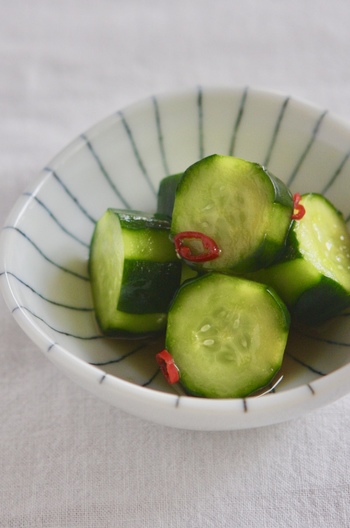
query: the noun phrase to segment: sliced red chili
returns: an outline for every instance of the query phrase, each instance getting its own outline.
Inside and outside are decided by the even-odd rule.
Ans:
[[[176,251],[178,255],[186,260],[194,262],[204,262],[212,260],[218,258],[220,254],[220,250],[216,243],[213,239],[206,235],[202,233],[194,231],[184,231],[179,233],[174,236],[174,242]],[[192,253],[191,248],[185,244],[186,239],[189,240],[193,239],[201,241],[203,248],[203,253]]]
[[[305,214],[305,209],[303,205],[299,203],[301,199],[301,195],[299,193],[295,193],[293,196],[294,207],[293,210],[292,219],[296,220],[300,220]]]
[[[156,360],[161,369],[162,373],[169,384],[173,384],[179,381],[180,377],[178,369],[174,362],[174,360],[170,353],[165,349],[160,352],[156,354]]]

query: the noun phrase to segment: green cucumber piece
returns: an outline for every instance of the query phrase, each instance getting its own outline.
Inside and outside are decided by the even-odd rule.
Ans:
[[[285,261],[250,275],[252,279],[264,282],[272,286],[278,292],[290,309],[294,320],[307,325],[317,325],[336,315],[350,305],[350,238],[342,215],[329,200],[317,193],[307,193],[301,197],[300,203],[305,209],[305,214],[303,218],[292,222],[287,242],[286,257]]]
[[[188,394],[213,398],[227,398],[244,397],[267,385],[281,367],[288,335],[290,320],[289,314],[284,304],[273,290],[263,285],[239,277],[211,272],[183,284],[179,289],[169,310],[166,334],[166,348],[172,356],[180,374],[180,382]]]
[[[157,212],[165,215],[171,218],[173,211],[174,204],[176,191],[178,185],[182,177],[183,173],[171,175],[162,179],[159,185],[157,201]]]
[[[177,257],[172,243],[169,238],[169,222],[154,215],[132,211],[108,209],[96,224],[90,248],[89,268],[94,305],[97,321],[104,334],[114,336],[129,334],[143,334],[161,331],[166,325],[168,308],[181,279],[181,263]]]
[[[189,264],[197,269],[239,273],[255,270],[271,264],[283,250],[293,211],[293,198],[289,190],[283,182],[271,174],[261,165],[241,159],[229,156],[212,155],[199,161],[187,169],[177,187],[171,225],[172,236],[185,231],[192,231],[202,233],[214,240],[220,249],[220,257],[203,263],[189,262]],[[198,241],[187,240],[192,253],[198,252]]]

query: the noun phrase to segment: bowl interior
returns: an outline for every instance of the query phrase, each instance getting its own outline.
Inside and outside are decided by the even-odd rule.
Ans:
[[[110,374],[139,386],[170,393],[175,392],[164,380],[155,363],[154,354],[162,348],[162,338],[143,340],[113,340],[102,337],[95,320],[87,267],[90,242],[95,223],[108,207],[122,207],[150,211],[155,211],[159,181],[165,176],[183,171],[192,163],[205,156],[216,153],[233,155],[264,164],[273,173],[288,184],[293,192],[323,192],[343,213],[350,222],[350,202],[348,195],[350,176],[349,148],[350,132],[347,126],[329,114],[289,97],[245,88],[232,89],[197,89],[181,94],[150,98],[106,119],[75,140],[45,168],[31,187],[19,198],[1,234],[1,286],[6,300],[21,326],[43,350],[48,351],[58,345],[70,355],[100,369],[101,375]],[[349,313],[337,317],[319,329],[300,334],[292,331],[280,374],[284,377],[273,391],[277,393],[305,385],[312,391],[312,383],[347,365],[350,360],[350,332],[348,322]]]

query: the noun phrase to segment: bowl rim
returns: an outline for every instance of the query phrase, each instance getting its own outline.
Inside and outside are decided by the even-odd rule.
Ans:
[[[310,410],[331,403],[344,396],[350,391],[350,363],[343,366],[311,382],[275,393],[267,394],[262,398],[251,396],[245,398],[225,399],[198,398],[188,395],[179,395],[167,393],[148,387],[141,386],[111,374],[103,373],[103,370],[76,356],[61,345],[57,345],[60,354],[45,354],[48,358],[79,384],[90,388],[91,379],[97,380],[94,392],[100,392],[100,396],[105,399],[105,395],[96,387],[104,387],[108,378],[109,390],[115,390],[128,397],[139,398],[147,405],[156,403],[161,406],[172,407],[180,401],[185,402],[187,412],[199,411],[204,412],[210,411],[236,413],[245,415],[244,421],[252,424],[252,416],[271,412],[277,407],[284,407],[288,401],[288,408],[292,408],[296,405],[296,415],[304,414],[306,408]],[[18,303],[7,274],[7,260],[9,259],[8,236],[4,228],[10,217],[16,221],[21,217],[31,197],[27,197],[24,202],[22,194],[13,205],[0,235],[0,260],[1,264],[0,275],[4,275],[0,281],[0,290],[8,307],[12,311],[17,323],[42,352],[48,351],[48,346],[52,346],[52,342],[31,316],[20,309],[13,313],[13,302]],[[73,155],[79,138],[75,138],[50,160],[50,166],[54,166]],[[156,95],[164,102],[178,102],[184,97],[193,96],[194,88]],[[219,97],[226,93],[235,93],[242,92],[243,86],[225,87],[203,87],[206,93],[210,93]],[[261,88],[248,87],[255,95],[265,97],[276,97],[281,100],[286,98],[286,94],[276,90],[269,90]],[[322,109],[318,106],[303,99],[292,97],[302,110],[320,113]],[[350,123],[336,115],[329,113],[328,118],[350,136]],[[87,134],[93,134],[107,126],[114,114],[101,119],[87,130]],[[124,110],[137,112],[149,101],[150,97],[126,106]],[[31,189],[35,188],[43,182],[47,172],[41,171],[30,185]],[[284,421],[282,417],[275,421],[271,415],[271,423]],[[250,413],[246,413],[248,405]],[[286,415],[285,420],[290,419]]]

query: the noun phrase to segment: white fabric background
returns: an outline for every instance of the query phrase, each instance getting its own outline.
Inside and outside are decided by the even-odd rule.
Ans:
[[[65,378],[23,334],[0,298],[0,528],[149,528],[244,528],[350,528],[350,396],[296,421],[254,430],[208,433],[174,430],[139,420],[103,403]],[[0,222],[2,226],[15,199],[58,151],[90,125],[130,103],[157,93],[199,85],[248,85],[274,89],[311,101],[350,121],[350,3],[346,0],[263,0],[162,0],[29,0],[0,0]]]

